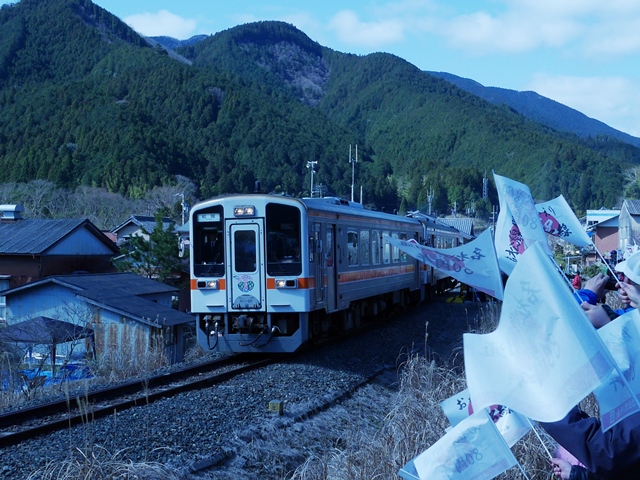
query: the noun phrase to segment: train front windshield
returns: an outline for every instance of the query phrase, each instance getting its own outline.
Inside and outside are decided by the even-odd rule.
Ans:
[[[193,235],[194,275],[197,277],[216,276],[223,276],[225,271],[225,263],[223,210],[223,206],[215,206],[201,211],[194,215]]]
[[[300,275],[302,271],[301,254],[301,212],[297,207],[272,203],[266,205],[267,262],[267,273],[272,276],[283,275]]]

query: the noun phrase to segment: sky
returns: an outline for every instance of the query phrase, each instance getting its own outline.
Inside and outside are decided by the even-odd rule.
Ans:
[[[92,0],[146,36],[169,36],[183,40],[197,34],[213,34],[244,23],[266,20],[279,20],[292,24],[320,44],[340,52],[364,55],[375,52],[387,52],[403,58],[422,70],[446,72],[474,80],[483,85],[522,91],[533,91],[577,110],[623,132],[640,137],[640,2],[636,0],[339,0],[308,1],[292,0]]]

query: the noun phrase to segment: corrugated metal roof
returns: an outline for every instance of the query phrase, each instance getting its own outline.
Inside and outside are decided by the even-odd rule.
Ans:
[[[5,222],[0,222],[0,254],[41,254],[45,252],[76,229],[84,225],[87,220],[67,219],[54,220],[42,219],[24,219]]]
[[[626,206],[628,211],[630,215],[640,215],[640,200],[624,200],[624,206]]]
[[[473,220],[469,218],[437,218],[437,221],[445,224],[455,228],[459,231],[470,236],[474,235],[473,230]]]

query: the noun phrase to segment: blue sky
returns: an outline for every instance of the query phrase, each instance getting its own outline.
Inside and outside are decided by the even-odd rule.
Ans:
[[[522,91],[531,90],[578,110],[619,130],[640,137],[640,3],[636,0],[359,0],[329,0],[306,2],[298,0],[181,0],[93,0],[99,5],[119,17],[141,34],[150,36],[163,35],[184,39],[196,34],[212,34],[244,23],[263,20],[282,20],[294,25],[320,44],[341,52],[360,54],[387,52],[403,58],[423,70],[443,71],[475,80],[482,84]]]

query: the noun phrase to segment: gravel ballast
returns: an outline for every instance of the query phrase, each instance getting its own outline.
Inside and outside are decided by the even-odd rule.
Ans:
[[[462,334],[476,322],[481,304],[448,302],[450,295],[434,299],[382,326],[283,362],[244,374],[220,386],[186,393],[145,406],[114,413],[111,417],[97,420],[1,450],[0,478],[21,479],[52,461],[60,461],[82,452],[100,451],[133,462],[158,462],[176,469],[185,478],[247,478],[276,479],[283,478],[312,455],[332,447],[347,428],[353,428],[355,422],[385,411],[387,398],[395,393],[398,365],[412,353],[424,351],[426,327],[428,321],[427,355],[439,362],[455,362],[462,346]],[[282,415],[269,411],[269,402],[281,400],[284,411]],[[331,406],[331,422],[323,418],[323,410]],[[362,404],[364,398],[377,398],[376,404]],[[359,385],[360,391],[344,396]],[[376,380],[368,384],[368,379],[377,374]]]

